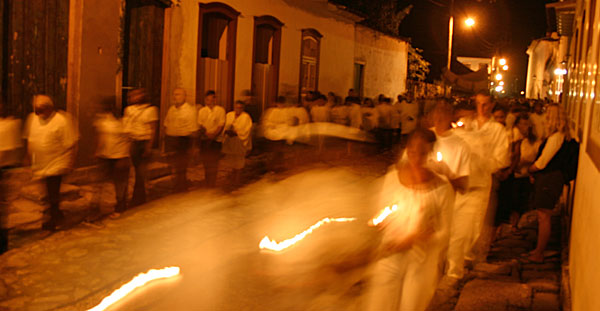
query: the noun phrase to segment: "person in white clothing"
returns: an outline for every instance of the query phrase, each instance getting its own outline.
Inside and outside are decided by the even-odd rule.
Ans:
[[[30,114],[26,122],[23,134],[23,138],[27,141],[28,153],[31,160],[31,167],[35,177],[43,179],[46,185],[47,196],[51,208],[45,212],[47,216],[41,228],[55,231],[57,224],[65,217],[59,207],[60,203],[60,187],[63,176],[72,169],[75,158],[78,135],[69,116],[61,111],[56,111],[52,99],[47,95],[34,95],[33,103],[34,113]]]
[[[156,131],[158,123],[158,111],[156,107],[151,104],[144,89],[136,89],[128,92],[128,105],[125,110],[123,119],[124,129],[131,139],[131,159],[135,172],[135,182],[130,206],[134,206],[142,204],[146,202],[146,188],[145,184],[147,164],[151,155],[151,150],[156,137]]]
[[[130,161],[131,139],[125,132],[122,120],[116,117],[116,99],[113,97],[104,100],[101,104],[101,111],[96,116],[94,123],[98,139],[96,151],[96,157],[98,158],[100,170],[104,175],[105,180],[109,180],[114,184],[116,204],[113,216],[117,216],[126,210],[126,204],[130,166],[129,161]],[[95,201],[97,206],[102,196],[99,190]]]
[[[456,279],[461,279],[464,275],[464,259],[473,260],[475,256],[473,252],[473,247],[480,236],[486,214],[488,210],[492,184],[492,174],[510,165],[509,150],[509,143],[505,128],[499,123],[493,120],[492,113],[493,105],[490,95],[486,93],[479,93],[475,98],[477,114],[470,118],[464,118],[459,121],[465,124],[455,132],[468,144],[471,151],[471,173],[469,177],[469,187],[465,194],[457,196],[457,205],[462,206],[465,222],[453,225],[462,227],[463,236],[454,239],[462,239],[461,243],[450,243],[448,254],[449,265],[447,275]]]
[[[218,164],[221,152],[222,136],[222,132],[225,125],[225,117],[226,113],[224,108],[216,104],[216,95],[214,91],[208,90],[205,96],[205,106],[198,111],[198,116],[197,120],[199,127],[199,132],[201,155],[205,171],[205,178],[206,186],[211,187],[216,187],[218,168]]]
[[[399,105],[396,109],[400,111],[401,133],[402,137],[406,138],[412,131],[416,128],[418,120],[419,106],[417,102],[406,97]]]
[[[380,104],[376,107],[378,114],[379,118],[378,122],[379,126],[378,135],[379,136],[380,148],[384,150],[392,148],[394,131],[392,124],[392,120],[394,108],[391,104],[391,98],[380,95],[378,100]]]
[[[2,98],[0,95],[0,255],[8,250],[8,246],[9,238],[7,225],[8,207],[7,197],[8,192],[3,179],[6,178],[6,171],[21,162],[20,152],[22,148],[21,120],[5,114],[5,108],[2,102]]]
[[[407,159],[399,162],[386,174],[380,198],[381,208],[388,206],[397,208],[378,225],[382,231],[382,240],[378,253],[378,259],[374,266],[366,301],[366,311],[422,311],[426,309],[435,291],[441,273],[440,264],[443,250],[447,247],[450,224],[449,218],[454,202],[454,191],[448,181],[426,168],[427,160],[433,150],[435,136],[430,130],[416,129],[408,139],[407,148]]]
[[[286,140],[288,139],[289,133],[289,118],[290,120],[289,108],[285,106],[286,99],[283,95],[276,98],[276,106],[268,109],[265,114],[262,121],[262,130],[264,137],[268,140],[267,147],[271,156],[271,157],[267,163],[269,171],[279,171],[283,169],[284,165],[284,152]]]
[[[327,98],[323,95],[319,95],[316,99],[314,104],[311,109],[311,113],[312,121],[315,122],[330,122],[331,120],[331,109],[326,105],[327,103]]]
[[[180,88],[176,88],[173,92],[173,104],[169,109],[165,118],[164,123],[166,137],[165,138],[166,149],[175,153],[171,159],[175,169],[175,183],[174,188],[178,191],[185,191],[188,186],[186,175],[192,143],[193,136],[196,132],[198,128],[197,119],[197,114],[195,106],[186,102],[186,93],[184,89]]]
[[[372,99],[366,97],[363,101],[363,105],[361,106],[361,110],[363,118],[363,129],[366,131],[373,131],[379,127],[379,115],[377,109],[376,109]]]
[[[548,127],[546,114],[544,112],[544,106],[542,101],[536,101],[533,106],[533,111],[530,116],[530,119],[533,124],[534,129],[536,137],[542,140],[546,139],[549,136],[547,127]]]
[[[225,156],[224,160],[225,164],[233,170],[233,182],[235,186],[240,184],[241,171],[245,165],[245,158],[247,154],[252,148],[251,134],[252,124],[252,120],[248,113],[244,112],[244,102],[240,101],[236,101],[234,105],[234,111],[227,113],[223,134],[223,142],[222,151]]]

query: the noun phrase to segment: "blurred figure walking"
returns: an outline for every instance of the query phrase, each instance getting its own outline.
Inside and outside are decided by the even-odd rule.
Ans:
[[[45,182],[50,208],[44,212],[47,216],[41,228],[54,231],[64,216],[59,207],[60,203],[60,189],[63,176],[72,169],[75,159],[78,136],[70,118],[64,111],[56,111],[53,100],[47,95],[39,94],[34,96],[33,101],[34,113],[30,114],[26,122],[23,134],[23,138],[27,140],[28,152],[31,162],[31,167],[35,178],[40,178]]]
[[[102,101],[100,111],[96,116],[94,123],[97,132],[98,142],[96,152],[96,156],[99,162],[100,171],[104,176],[105,180],[110,180],[114,186],[116,203],[113,216],[117,216],[126,210],[126,205],[130,165],[130,158],[131,142],[130,138],[124,130],[123,120],[117,117],[115,97],[109,97]],[[98,207],[103,196],[99,192],[98,197],[95,201]]]
[[[131,150],[130,152],[131,160],[135,170],[135,181],[133,193],[131,201],[131,206],[139,205],[146,202],[146,195],[145,184],[147,164],[151,154],[151,149],[154,143],[158,119],[158,110],[150,102],[144,89],[136,89],[128,92],[128,105],[125,110],[123,120],[125,132],[128,134],[131,140]]]

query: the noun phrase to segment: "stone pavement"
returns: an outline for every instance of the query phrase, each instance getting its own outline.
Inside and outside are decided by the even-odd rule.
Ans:
[[[509,226],[502,226],[500,232],[491,246],[486,261],[472,264],[465,278],[453,286],[441,283],[431,304],[427,310],[432,311],[498,311],[502,310],[555,311],[561,310],[561,269],[560,230],[559,217],[553,217],[553,234],[543,263],[531,263],[520,255],[533,249],[537,240],[537,223],[535,211],[530,211],[522,216],[517,230],[513,231]]]

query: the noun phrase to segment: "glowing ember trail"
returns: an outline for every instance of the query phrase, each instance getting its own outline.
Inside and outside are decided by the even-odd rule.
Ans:
[[[378,216],[371,220],[372,225],[376,226],[385,220],[387,217],[398,209],[398,207],[397,205],[393,205],[391,208],[388,206],[385,207]]]
[[[105,310],[109,307],[129,294],[136,289],[145,285],[154,280],[173,277],[179,275],[180,271],[180,267],[167,267],[162,269],[152,269],[145,273],[141,273],[115,291],[110,295],[103,299],[99,305],[87,310],[90,311],[101,311]]]
[[[281,251],[285,249],[290,247],[310,234],[315,230],[325,224],[335,222],[351,222],[356,220],[356,218],[330,218],[328,217],[323,219],[316,223],[306,230],[298,234],[292,238],[279,242],[279,243],[274,240],[270,240],[268,236],[266,236],[260,241],[259,248],[264,249],[275,251]]]

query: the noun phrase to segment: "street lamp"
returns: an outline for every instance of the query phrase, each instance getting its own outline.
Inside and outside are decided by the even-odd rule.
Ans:
[[[503,58],[499,60],[499,65],[502,66],[506,65],[507,63],[506,59]]]
[[[505,65],[501,68],[505,71],[507,71],[509,68],[509,66],[507,65]]]
[[[495,79],[499,81],[502,80],[503,77],[502,74],[498,73],[499,74],[496,74],[495,78],[497,78]]]
[[[465,21],[465,25],[469,27],[471,27],[475,25],[475,21],[474,19],[469,17],[469,19],[468,17]]]

